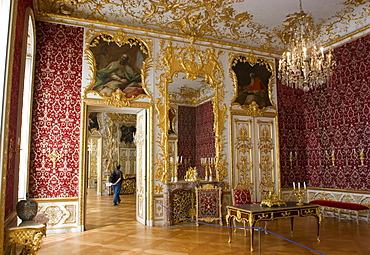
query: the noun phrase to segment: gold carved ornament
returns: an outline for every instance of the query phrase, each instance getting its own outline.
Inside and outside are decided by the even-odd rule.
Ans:
[[[159,130],[158,140],[160,151],[157,156],[157,161],[155,165],[156,169],[156,178],[167,183],[170,173],[168,173],[169,167],[169,156],[168,139],[169,121],[168,114],[170,107],[170,102],[168,94],[168,86],[179,73],[185,73],[188,79],[193,80],[200,78],[204,78],[215,91],[215,95],[213,99],[213,110],[215,118],[214,130],[215,134],[216,158],[216,168],[218,171],[218,180],[222,180],[226,178],[227,174],[226,163],[226,157],[224,153],[225,143],[222,133],[225,129],[226,107],[223,103],[225,86],[222,82],[223,76],[221,65],[217,60],[219,55],[223,54],[222,50],[216,53],[213,48],[203,50],[193,45],[172,45],[172,41],[161,41],[160,42],[160,51],[155,58],[159,60],[155,70],[162,72],[159,76],[159,82],[156,86],[160,96],[156,100],[155,107]]]
[[[136,100],[142,98],[150,98],[146,86],[146,79],[147,79],[149,70],[152,66],[152,60],[150,52],[151,52],[152,44],[150,40],[144,42],[141,38],[134,36],[129,36],[120,30],[115,33],[103,32],[99,32],[88,30],[86,34],[87,47],[86,48],[86,59],[88,62],[90,74],[92,74],[92,78],[90,75],[90,84],[85,89],[83,97],[88,103],[87,94],[91,93],[99,96],[104,100],[91,100],[96,104],[101,104],[119,108],[124,107],[138,107],[142,106],[142,103],[135,103]],[[142,63],[141,74],[142,87],[146,94],[140,94],[136,96],[126,97],[126,94],[119,88],[113,92],[111,96],[108,96],[93,89],[93,87],[96,81],[97,65],[96,59],[92,50],[93,48],[98,46],[101,42],[105,42],[108,44],[115,44],[119,47],[126,45],[130,47],[137,46],[142,52],[148,56]]]
[[[246,186],[244,187],[252,192],[253,179],[252,172],[253,166],[252,162],[248,161],[248,157],[244,155],[248,153],[250,154],[253,147],[251,139],[250,134],[246,125],[240,125],[238,129],[239,131],[236,138],[235,146],[237,155],[240,155],[240,160],[236,166],[238,175],[240,173],[240,177],[238,178],[236,186]],[[250,121],[248,123],[250,126]]]
[[[271,188],[273,187],[275,182],[274,177],[274,169],[273,158],[271,154],[271,152],[274,148],[274,146],[273,141],[271,137],[271,131],[268,130],[268,127],[261,127],[262,129],[260,138],[258,142],[258,148],[261,154],[261,161],[259,165],[260,173],[262,177],[260,184],[260,190],[264,192],[266,195],[266,190]],[[267,124],[271,124],[271,121],[270,123]]]
[[[15,244],[25,245],[20,254],[26,254],[33,255],[37,254],[41,246],[42,237],[46,235],[46,225],[42,224],[36,227],[32,226],[28,227],[18,227],[8,230],[6,230],[6,234],[4,246],[4,250],[5,254],[11,254],[12,245]]]

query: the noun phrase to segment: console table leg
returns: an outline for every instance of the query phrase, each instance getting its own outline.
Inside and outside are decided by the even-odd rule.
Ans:
[[[294,224],[294,217],[292,217],[290,218],[291,228],[291,236],[293,236]]]

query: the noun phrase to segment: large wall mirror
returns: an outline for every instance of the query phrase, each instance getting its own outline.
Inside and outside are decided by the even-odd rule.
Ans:
[[[157,178],[164,182],[186,179],[194,179],[194,175],[188,175],[189,171],[196,169],[197,179],[202,180],[212,179],[221,181],[225,179],[227,174],[224,150],[224,142],[222,135],[224,128],[226,108],[223,102],[224,95],[223,74],[221,65],[217,60],[222,51],[217,52],[211,48],[203,50],[192,45],[182,48],[180,44],[173,46],[171,42],[167,42],[167,46],[163,46],[166,42],[163,42],[162,54],[164,65],[158,68],[164,70],[160,83],[163,87],[158,90],[163,95],[163,99],[157,99],[156,106],[158,110],[160,133],[166,133],[168,139],[161,141],[160,147],[166,159],[164,165],[158,164],[157,172]],[[205,171],[207,164],[212,165],[212,170]],[[166,117],[161,119],[161,115]]]
[[[201,180],[212,179],[216,179],[216,173],[212,171],[212,177],[205,169],[204,159],[214,159],[216,155],[214,127],[214,119],[213,104],[212,100],[215,94],[214,90],[204,78],[198,78],[194,80],[187,79],[184,73],[179,73],[168,86],[168,90],[170,98],[170,107],[169,114],[170,128],[168,134],[170,145],[170,157],[174,157],[169,162],[175,161],[178,165],[178,171],[177,176],[179,180],[186,180],[189,176],[186,175],[190,168],[196,168],[197,177]]]

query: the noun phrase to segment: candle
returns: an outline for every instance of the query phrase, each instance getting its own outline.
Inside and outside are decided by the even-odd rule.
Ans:
[[[298,189],[300,189],[300,182],[298,182]]]
[[[295,182],[293,182],[293,188],[295,191]]]
[[[304,181],[304,189],[306,189],[306,183]]]

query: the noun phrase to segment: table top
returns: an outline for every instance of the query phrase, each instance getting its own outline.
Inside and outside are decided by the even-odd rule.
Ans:
[[[257,204],[251,204],[239,205],[227,206],[227,209],[234,210],[239,210],[252,213],[267,212],[286,210],[293,209],[291,210],[298,209],[310,209],[317,208],[320,206],[316,204],[313,204],[305,203],[302,205],[297,205],[297,202],[286,202],[286,205],[268,207],[268,206]]]

